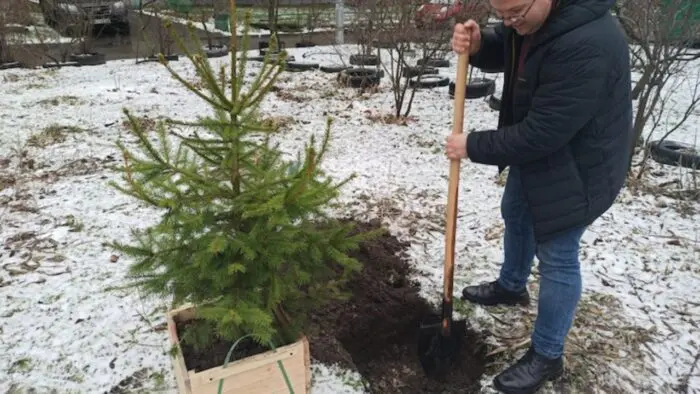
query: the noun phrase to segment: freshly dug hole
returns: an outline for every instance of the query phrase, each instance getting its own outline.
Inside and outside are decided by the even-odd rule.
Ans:
[[[419,362],[416,348],[420,321],[433,311],[429,303],[419,296],[419,285],[410,280],[411,268],[399,254],[408,246],[387,233],[369,242],[351,254],[365,265],[348,285],[347,290],[352,293],[352,299],[330,303],[311,314],[308,332],[312,358],[328,364],[338,363],[344,367],[358,370],[370,384],[372,393],[477,393],[481,390],[479,382],[485,367],[485,347],[476,332],[468,331],[461,350],[461,363],[455,366],[444,381],[438,382],[425,377]],[[364,231],[378,228],[378,223],[357,223],[357,230]]]

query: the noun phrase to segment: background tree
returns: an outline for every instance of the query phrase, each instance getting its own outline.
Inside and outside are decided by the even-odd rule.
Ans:
[[[634,148],[643,148],[644,142],[643,134],[645,130],[651,135],[659,127],[661,118],[671,121],[663,115],[670,108],[662,103],[669,101],[670,93],[667,87],[678,78],[685,78],[682,73],[688,63],[700,58],[700,53],[690,48],[694,44],[700,42],[700,3],[692,0],[619,0],[614,8],[621,25],[631,45],[631,67],[639,75],[633,86],[632,95],[637,102],[634,118]],[[684,109],[676,109],[682,113],[691,113],[698,105],[698,100],[691,100]],[[676,131],[687,120],[688,116],[681,116],[675,121],[668,128]]]
[[[278,24],[279,4],[279,0],[267,0],[268,16],[268,28],[271,35],[278,33]]]
[[[371,55],[374,50],[372,43],[378,38],[382,29],[380,21],[386,20],[391,8],[386,6],[391,4],[393,0],[351,0],[346,3],[352,10],[352,16],[351,31],[359,48],[359,55]],[[409,3],[414,0],[408,0]]]
[[[169,16],[165,15],[163,5],[158,3],[153,3],[148,5],[148,10],[152,15],[145,14],[142,6],[133,11],[138,13],[138,25],[134,31],[140,37],[136,37],[136,56],[139,56],[140,42],[145,42],[148,46],[146,49],[147,55],[146,57],[147,61],[153,60],[158,58],[157,54],[161,53],[167,56],[172,54],[172,48],[174,41],[166,26],[170,20]]]
[[[422,18],[417,11],[424,2],[423,0],[381,0],[372,3],[375,8],[370,11],[379,27],[376,32],[376,45],[384,48],[388,58],[383,58],[382,66],[386,72],[390,81],[394,99],[394,109],[393,120],[400,121],[409,116],[414,98],[419,85],[410,83],[411,78],[416,78],[421,75],[428,75],[431,67],[425,62],[414,62],[413,59],[442,59],[451,51],[450,42],[454,21],[474,18],[484,27],[488,19],[489,7],[486,0],[468,0],[463,2],[457,13],[445,19],[437,18],[432,14]],[[446,8],[451,11],[449,4]]]

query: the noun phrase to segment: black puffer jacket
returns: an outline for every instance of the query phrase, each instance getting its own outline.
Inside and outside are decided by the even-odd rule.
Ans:
[[[570,228],[590,224],[611,206],[625,181],[632,138],[632,112],[629,52],[625,37],[609,11],[615,0],[560,0],[545,24],[535,33],[525,59],[523,74],[511,85],[523,38],[512,29],[501,24],[491,31],[483,30],[481,50],[469,60],[477,68],[502,69],[505,77],[498,129],[468,133],[467,147],[470,160],[477,163],[496,165],[502,170],[509,165],[519,166],[528,202],[533,215],[535,235],[538,241],[544,241]]]

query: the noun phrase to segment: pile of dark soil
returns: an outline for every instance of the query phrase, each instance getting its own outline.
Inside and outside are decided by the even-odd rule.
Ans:
[[[350,300],[334,302],[314,312],[311,316],[309,335],[311,354],[314,359],[329,364],[337,363],[346,368],[356,369],[368,381],[372,393],[480,393],[479,381],[485,369],[484,345],[476,333],[469,331],[461,349],[461,360],[442,382],[426,379],[418,359],[417,350],[418,329],[421,319],[434,312],[428,301],[419,296],[419,285],[409,279],[412,270],[400,254],[408,246],[389,234],[384,235],[364,244],[352,255],[364,264],[363,270],[347,286],[353,295]],[[357,223],[357,230],[366,231],[378,228],[378,223]]]
[[[335,364],[358,371],[368,382],[372,393],[454,393],[467,394],[480,392],[480,380],[485,368],[485,347],[476,333],[469,330],[461,348],[461,360],[443,381],[437,381],[426,378],[420,365],[417,352],[418,327],[422,319],[435,312],[429,303],[419,296],[419,284],[410,280],[411,269],[400,253],[408,246],[386,232],[372,241],[363,243],[360,249],[351,254],[363,264],[363,270],[350,281],[346,290],[352,293],[351,299],[329,303],[310,314],[305,331],[309,340],[312,358],[326,364]],[[217,339],[202,352],[197,352],[190,346],[182,344],[183,355],[188,369],[202,370],[222,365],[226,354],[232,345],[229,341]],[[251,343],[242,342],[231,360],[265,351],[260,347]],[[356,231],[369,231],[379,227],[379,223],[356,223]],[[186,328],[186,324],[178,324],[178,333]]]

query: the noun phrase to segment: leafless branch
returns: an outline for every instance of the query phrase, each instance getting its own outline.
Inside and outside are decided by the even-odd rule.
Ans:
[[[669,88],[669,83],[673,85],[679,81],[679,77],[689,62],[700,58],[700,54],[690,49],[689,44],[700,36],[700,27],[693,23],[691,2],[684,0],[620,0],[614,8],[621,26],[631,45],[631,68],[641,74],[632,90],[632,96],[637,102],[637,108],[634,118],[635,146],[646,146],[650,137],[644,138],[643,133],[646,129],[652,136],[655,130],[665,124],[667,128],[664,138],[681,128],[698,104],[697,95],[695,95],[684,111],[685,115],[670,123],[666,112],[670,110],[668,103],[674,90]],[[642,169],[637,174],[638,180],[643,175],[648,155],[646,148],[642,161]]]

